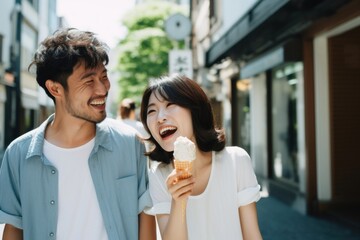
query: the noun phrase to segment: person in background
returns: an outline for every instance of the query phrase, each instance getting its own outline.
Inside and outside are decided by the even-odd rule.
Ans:
[[[107,45],[97,39],[95,33],[69,28],[58,30],[41,43],[29,68],[35,65],[37,82],[54,102],[56,112],[37,128],[14,140],[6,149],[0,171],[0,223],[6,223],[3,235],[3,240],[25,239],[30,240],[54,239],[61,240],[85,240],[156,239],[154,218],[144,214],[143,209],[152,204],[149,194],[146,161],[144,145],[140,142],[133,131],[129,131],[116,124],[115,121],[106,120],[106,101],[110,85],[106,66],[108,62]]]
[[[225,138],[223,130],[215,127],[213,112],[210,102],[205,93],[196,82],[184,76],[179,75],[163,76],[150,83],[143,95],[141,106],[141,118],[144,126],[151,135],[149,139],[156,147],[148,153],[149,159],[160,162],[149,171],[149,187],[154,206],[144,212],[156,215],[161,235],[163,240],[191,239],[202,240],[238,240],[242,239],[255,240],[262,239],[258,224],[256,203],[260,198],[260,188],[253,170],[251,160],[246,151],[239,147],[225,147]],[[196,158],[193,164],[193,171],[192,176],[186,179],[179,179],[183,172],[174,170],[174,142],[179,136],[186,137],[196,144]]]
[[[137,120],[136,115],[136,106],[135,102],[131,99],[130,98],[126,98],[121,101],[119,109],[119,120],[135,129],[142,138],[148,138],[149,136],[143,125],[140,121]]]

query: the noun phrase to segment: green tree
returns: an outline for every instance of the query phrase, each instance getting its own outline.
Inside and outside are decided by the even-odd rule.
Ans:
[[[168,38],[165,32],[164,23],[169,16],[175,13],[180,13],[184,14],[185,10],[180,6],[172,3],[161,1],[151,1],[137,5],[130,11],[126,14],[123,20],[123,25],[129,30],[126,36],[119,44],[119,59],[117,69],[120,73],[119,84],[119,95],[120,99],[127,97],[133,98],[136,102],[140,101],[143,91],[147,85],[149,79],[158,77],[168,72],[168,54],[171,49],[176,48],[183,48],[184,42],[177,42]]]

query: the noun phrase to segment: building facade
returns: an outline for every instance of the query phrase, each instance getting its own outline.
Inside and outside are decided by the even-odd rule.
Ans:
[[[56,1],[50,0],[6,0],[2,2],[0,18],[0,104],[1,117],[0,118],[0,150],[5,149],[10,142],[18,136],[36,127],[42,120],[49,111],[44,114],[44,109],[51,109],[51,104],[43,96],[42,89],[39,89],[35,78],[34,72],[28,71],[28,67],[37,48],[40,40],[55,30],[58,26],[58,19],[56,15]]]
[[[360,102],[359,96],[360,86],[360,0],[313,1],[307,0],[240,1],[232,0],[193,0],[191,6],[191,14],[193,25],[192,44],[196,80],[204,86],[217,106],[218,114],[227,130],[229,144],[242,146],[251,153],[256,173],[261,180],[264,189],[301,212],[308,214],[326,213],[346,215],[350,205],[356,208],[360,203],[359,190],[351,186],[360,181],[358,171],[360,161],[355,152],[360,131],[358,110]]]

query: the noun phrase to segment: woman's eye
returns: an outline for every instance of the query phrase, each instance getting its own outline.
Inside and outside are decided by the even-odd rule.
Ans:
[[[155,112],[155,110],[154,110],[150,109],[152,110],[148,110],[147,114],[152,114],[150,113]]]

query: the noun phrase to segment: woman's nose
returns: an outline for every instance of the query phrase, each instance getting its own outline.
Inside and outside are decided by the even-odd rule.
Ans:
[[[166,121],[166,113],[165,112],[161,110],[161,112],[160,110],[157,118],[157,122],[159,123],[162,123]]]

